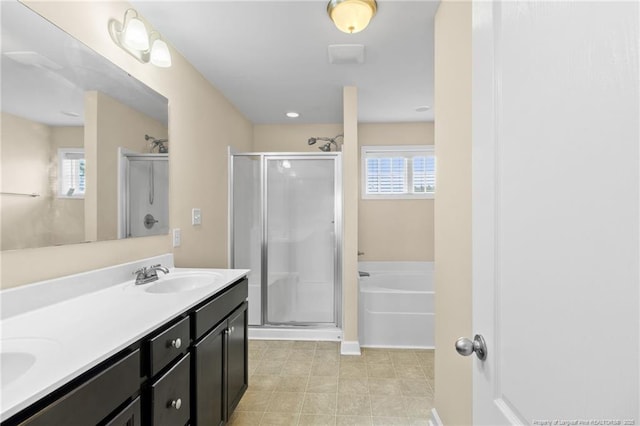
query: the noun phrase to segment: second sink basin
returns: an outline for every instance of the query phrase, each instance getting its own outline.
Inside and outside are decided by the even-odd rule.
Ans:
[[[214,284],[222,279],[222,275],[214,272],[173,272],[165,276],[162,276],[159,280],[148,285],[145,289],[146,292],[159,294],[183,292],[195,290],[206,286]]]
[[[2,389],[10,385],[31,371],[37,364],[39,358],[43,358],[59,350],[59,345],[55,342],[47,339],[33,338],[0,339],[0,369],[1,385]]]

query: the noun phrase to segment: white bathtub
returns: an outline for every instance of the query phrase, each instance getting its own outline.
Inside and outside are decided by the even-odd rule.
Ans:
[[[370,273],[370,277],[361,277],[359,281],[359,337],[361,346],[366,347],[429,348],[434,348],[434,305],[433,262],[359,262],[359,270]]]

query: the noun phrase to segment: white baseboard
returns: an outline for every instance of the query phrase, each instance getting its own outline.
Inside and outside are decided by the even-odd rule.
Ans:
[[[342,336],[342,330],[338,328],[296,328],[292,327],[288,328],[282,327],[253,327],[249,326],[248,335],[249,339],[262,340],[297,340],[320,341],[340,341]]]
[[[432,426],[444,426],[444,425],[437,412],[436,408],[432,408],[431,413],[431,415],[429,421],[429,425]]]
[[[341,355],[361,355],[361,353],[360,346],[358,341],[345,341],[343,340],[341,344]]]

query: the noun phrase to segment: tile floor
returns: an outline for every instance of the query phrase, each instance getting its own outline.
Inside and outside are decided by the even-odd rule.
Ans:
[[[251,340],[249,344],[249,387],[229,422],[233,425],[427,425],[433,401],[433,366],[434,352],[430,350],[370,349],[364,347],[362,356],[342,356],[339,352],[339,344],[335,342],[279,341],[265,341]]]

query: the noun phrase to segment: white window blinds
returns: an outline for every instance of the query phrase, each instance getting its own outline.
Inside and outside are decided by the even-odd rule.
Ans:
[[[435,167],[435,158],[432,146],[420,145],[422,146],[364,146],[361,151],[362,161],[362,198],[433,198],[436,186]]]
[[[72,149],[68,148],[62,148],[58,150],[58,198],[84,198],[86,186],[85,175],[85,165],[84,150],[76,148]]]

